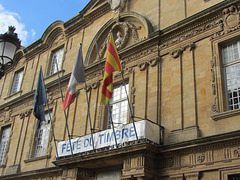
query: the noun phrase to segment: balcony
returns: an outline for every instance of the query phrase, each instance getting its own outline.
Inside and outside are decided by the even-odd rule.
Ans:
[[[119,126],[114,128],[115,131],[113,132],[113,129],[106,129],[108,130],[101,131],[93,134],[94,144],[94,150],[92,141],[91,134],[76,138],[72,139],[71,140],[72,149],[74,157],[87,155],[93,153],[104,151],[108,151],[120,149],[135,144],[139,144],[144,143],[151,144],[157,146],[163,144],[163,129],[164,128],[149,120],[143,120],[135,122],[135,125],[137,133],[137,137],[134,128],[133,123],[128,124]],[[67,141],[62,141],[58,143],[58,156],[57,160],[64,159],[72,156],[70,147],[70,143],[67,139]],[[114,136],[114,132],[115,132],[115,136]],[[138,136],[138,142],[137,140]]]

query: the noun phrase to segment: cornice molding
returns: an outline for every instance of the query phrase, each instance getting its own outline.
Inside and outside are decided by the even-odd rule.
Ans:
[[[236,0],[232,1],[228,0],[217,4],[207,9],[187,18],[179,22],[160,31],[160,45],[159,49],[162,51],[161,55],[166,54],[174,50],[169,50],[168,48],[172,48],[173,49],[173,47],[180,44],[184,44],[184,42],[192,43],[197,41],[203,38],[210,37],[219,32],[223,31],[223,25],[224,27],[222,13],[223,9],[233,5],[233,4],[238,2],[239,3],[240,2]],[[168,49],[167,51],[164,49]]]
[[[8,175],[1,176],[1,179],[9,179],[20,178],[32,176],[35,176],[36,174],[41,175],[47,175],[49,176],[51,174],[55,175],[59,174],[60,175],[62,174],[62,170],[58,167],[48,167],[50,168],[46,168],[35,170],[29,171],[17,173],[16,174]]]
[[[240,144],[240,131],[236,131],[232,132],[205,137],[192,140],[179,143],[172,144],[170,145],[166,145],[160,146],[160,152],[169,154],[168,153],[172,154],[173,153],[182,154],[186,154],[190,153],[195,152],[206,150],[211,150],[223,147],[231,146]]]
[[[172,33],[172,37],[171,35],[170,38],[173,38],[180,35],[181,34],[183,34],[183,32],[190,31],[195,28],[202,25],[215,20],[221,17],[222,13],[222,10],[227,7],[233,5],[231,4],[239,3],[239,0],[226,0],[224,1],[219,3],[211,7],[193,15],[187,18],[161,30],[161,36],[169,35],[168,34]],[[196,24],[193,26],[188,26],[191,24]],[[182,28],[185,27],[189,27],[187,29],[185,28],[184,29]],[[216,15],[213,15],[213,11],[214,13]],[[183,30],[181,30],[179,29],[183,29]],[[177,33],[175,32],[176,30],[177,32]]]
[[[133,143],[132,141],[132,144],[127,146],[116,149],[107,149],[105,148],[97,150],[96,152],[92,151],[87,152],[74,155],[75,156],[69,156],[61,158],[57,160],[53,161],[53,164],[60,167],[71,165],[73,165],[77,163],[79,167],[88,167],[86,166],[91,165],[93,164],[88,162],[92,162],[92,160],[99,161],[103,162],[103,159],[105,159],[104,163],[105,162],[110,158],[112,161],[113,157],[115,157],[114,159],[122,158],[125,156],[127,157],[133,154],[143,154],[145,155],[158,152],[157,151],[157,146],[148,143],[142,142],[144,143]],[[121,161],[116,162],[121,164]],[[96,165],[98,164],[97,162]]]

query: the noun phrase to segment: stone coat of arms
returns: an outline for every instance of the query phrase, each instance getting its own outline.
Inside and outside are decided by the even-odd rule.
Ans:
[[[107,0],[110,5],[111,5],[111,9],[115,12],[120,11],[120,13],[123,9],[125,5],[125,1],[127,0]]]

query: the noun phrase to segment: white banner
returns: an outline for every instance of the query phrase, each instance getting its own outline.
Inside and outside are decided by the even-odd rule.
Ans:
[[[160,142],[160,128],[158,125],[146,120],[143,120],[135,122],[136,129],[137,131],[138,139],[147,139],[155,143],[159,144]],[[114,134],[112,129],[106,129],[108,130],[101,131],[93,134],[94,144],[94,148],[97,149],[115,145],[116,144]],[[133,123],[129,123],[131,124],[122,125],[115,129],[117,144],[121,144],[125,142],[128,142],[136,140],[136,135],[134,129]],[[71,140],[72,147],[73,153],[74,154],[80,153],[88,151],[93,150],[91,134],[88,135],[72,139]],[[70,144],[68,140],[66,141],[62,141],[58,143],[58,153],[59,157],[68,156],[66,155],[71,155]]]

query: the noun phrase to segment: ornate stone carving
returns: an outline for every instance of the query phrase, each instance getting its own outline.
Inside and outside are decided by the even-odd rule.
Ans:
[[[132,35],[135,42],[138,42],[140,40],[139,37],[138,32],[137,31],[142,29],[142,26],[140,26],[136,27],[133,23],[129,22],[128,21],[128,25],[132,32]]]
[[[234,27],[239,27],[240,19],[239,21],[240,16],[239,18],[239,13],[236,6],[233,5],[228,8],[226,8],[222,11],[224,22],[224,23],[229,30],[236,28]]]
[[[168,167],[172,167],[174,165],[174,161],[173,158],[168,158],[166,161],[166,166]]]
[[[146,69],[148,66],[148,64],[149,63],[146,62],[138,64],[138,66],[141,72],[142,71],[146,70]]]
[[[21,113],[20,113],[19,117],[20,115],[20,119],[24,119],[25,117],[29,117],[32,111],[32,109],[30,109],[26,111]]]
[[[32,107],[33,105],[33,100],[31,100],[27,102],[13,108],[12,111],[13,112],[15,112],[23,109],[27,107]]]
[[[197,154],[197,162],[199,163],[203,163],[205,159],[205,154],[203,153],[199,153],[201,154]]]
[[[211,107],[211,108],[213,112],[218,113],[219,111],[217,103],[217,97],[214,98],[214,102]]]
[[[211,64],[211,77],[210,77],[212,84],[212,93],[215,97],[214,98],[214,103],[213,103],[211,108],[212,110],[212,112],[218,112],[218,108],[217,104],[218,98],[216,96],[216,86],[217,88],[216,81],[215,65],[216,67],[215,58],[215,57],[213,57],[210,62]]]
[[[85,60],[85,65],[87,66],[95,62],[97,63],[99,60],[100,55],[100,59],[105,58],[106,51],[107,49],[109,36],[109,32],[113,32],[114,39],[116,40],[116,45],[117,43],[118,50],[125,48],[126,46],[130,46],[135,43],[142,40],[147,38],[149,34],[153,31],[153,29],[152,25],[149,20],[142,16],[136,13],[132,12],[128,12],[124,13],[120,13],[116,18],[112,18],[112,20],[106,23],[99,31],[96,35],[96,39],[95,38],[93,39],[87,52],[87,54]],[[143,51],[147,49],[149,47],[143,46],[145,47],[138,48],[139,52],[142,50]],[[98,48],[99,52],[99,56],[98,55],[96,45],[96,41],[97,39]],[[157,43],[158,42],[155,42],[158,49]],[[139,30],[141,30],[141,33],[139,33]],[[135,53],[133,53],[134,55],[138,52]],[[118,38],[117,36],[118,33]]]
[[[117,39],[115,41],[116,48],[119,49],[123,44],[123,38],[120,30],[119,32],[118,30],[117,35]]]
[[[113,32],[115,36],[115,40],[116,48],[119,50],[125,47],[129,39],[129,30],[131,29],[133,37],[135,41],[135,42],[139,40],[138,35],[137,28],[130,22],[117,22],[117,23],[113,25],[110,31],[112,31]],[[103,57],[106,51],[108,45],[109,37],[109,33],[107,37],[104,41],[104,42],[100,48],[99,52],[100,56],[100,58],[104,58]]]
[[[223,18],[220,20],[218,21],[221,21],[222,30],[214,34],[210,39],[212,40],[216,38],[227,34],[236,30],[240,29],[240,15],[237,7],[233,5],[229,7],[224,9],[222,12]]]
[[[158,47],[156,46],[157,47],[152,47],[145,50],[143,50],[139,53],[135,53],[135,54],[129,57],[125,60],[126,63],[132,61],[136,60],[148,55],[157,51],[158,51]]]
[[[25,115],[24,117],[24,113],[20,113],[19,117],[20,115],[20,119],[24,119]]]
[[[216,91],[215,78],[215,70],[214,72],[215,64],[215,59],[213,59],[215,58],[211,59],[211,74],[212,88],[213,95],[216,95]]]
[[[149,61],[148,62],[151,67],[153,67],[157,65],[159,60],[160,60],[160,57],[158,57]]]
[[[12,112],[12,110],[8,107],[5,108],[4,122],[8,122],[10,119]]]
[[[99,81],[92,83],[91,86],[92,89],[96,89],[99,85]]]
[[[115,44],[117,49],[119,50],[123,48],[126,44],[129,38],[129,22],[119,22],[115,24],[114,24],[112,28],[110,29],[114,32],[116,32]]]
[[[240,155],[240,148],[236,148],[236,150],[235,148],[233,152],[234,156],[234,157],[238,157],[239,159]]]
[[[193,37],[206,31],[212,29],[216,27],[220,27],[221,31],[222,29],[223,23],[222,19],[215,21],[208,24],[206,24],[203,26],[196,28],[193,30],[185,34],[178,36],[176,39],[170,40],[166,42],[161,45],[160,46],[160,50],[162,50],[171,46],[178,43]]]
[[[143,63],[138,64],[138,66],[140,70],[141,71],[147,70],[145,69],[150,65],[152,67],[156,66],[158,63],[158,61],[161,59],[158,57],[153,59],[152,59],[146,62],[141,62]]]
[[[190,43],[192,44],[189,44],[185,46],[179,48],[171,52],[170,51],[170,55],[174,58],[178,58],[180,55],[181,53],[182,55],[183,51],[185,51],[188,47],[191,52],[196,46],[195,47],[195,43]]]
[[[112,31],[114,35],[115,39],[116,48],[119,50],[123,49],[126,45],[129,39],[130,29],[133,38],[135,42],[137,42],[139,41],[138,30],[141,29],[141,26],[137,27],[132,23],[130,22],[116,22],[112,27],[110,31]],[[107,37],[104,41],[104,42],[100,48],[99,52],[100,58],[103,58],[107,48],[109,39],[109,33]]]
[[[193,43],[189,45],[190,51],[194,50],[196,48],[196,44],[194,43]]]
[[[131,87],[131,106],[133,115],[134,115],[135,109],[135,100],[136,94],[135,96],[136,90],[136,88],[135,87]]]
[[[127,73],[132,73],[133,71],[133,67],[127,67],[124,71],[124,73],[129,74]]]
[[[169,54],[174,58],[178,58],[180,55],[181,53],[182,55],[183,50],[182,49],[178,49],[173,51]]]
[[[115,14],[117,12],[122,12],[125,5],[126,0],[107,0],[110,5],[111,5],[111,8]]]
[[[92,80],[93,79],[97,77],[102,77],[102,72],[100,71],[96,71],[93,73],[87,74],[86,77],[86,81]]]

